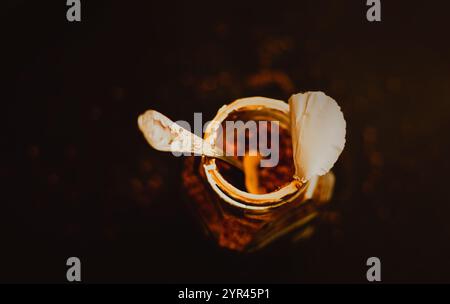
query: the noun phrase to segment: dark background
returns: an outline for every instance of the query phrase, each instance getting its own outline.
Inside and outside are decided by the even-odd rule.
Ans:
[[[365,0],[343,1],[241,2],[236,4],[222,1],[176,3],[168,1],[82,1],[82,22],[70,24],[66,19],[66,0],[56,1],[3,1],[1,16],[4,86],[2,102],[4,129],[0,167],[2,198],[0,204],[0,282],[65,282],[67,257],[76,256],[82,260],[82,281],[91,282],[365,282],[366,259],[373,255],[381,258],[383,282],[450,282],[450,204],[448,192],[450,111],[450,62],[448,6],[436,1],[382,1],[382,23],[367,22]],[[291,94],[308,90],[322,90],[339,101],[347,121],[347,144],[335,168],[337,183],[333,202],[325,216],[331,220],[320,227],[308,242],[272,246],[258,253],[240,255],[218,249],[202,235],[186,208],[186,198],[181,186],[182,159],[152,150],[138,131],[136,121],[138,114],[150,108],[159,110],[175,120],[193,121],[193,112],[203,112],[205,120],[212,118],[219,107],[237,98],[258,95],[287,100]]]

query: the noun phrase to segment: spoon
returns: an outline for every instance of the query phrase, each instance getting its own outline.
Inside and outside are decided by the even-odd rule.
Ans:
[[[154,110],[149,110],[138,117],[138,126],[149,144],[156,150],[168,152],[173,152],[180,155],[184,153],[190,155],[202,155],[220,159],[241,170],[243,170],[243,165],[235,157],[229,156],[225,156],[225,153],[219,148],[213,145],[177,124],[161,113]]]

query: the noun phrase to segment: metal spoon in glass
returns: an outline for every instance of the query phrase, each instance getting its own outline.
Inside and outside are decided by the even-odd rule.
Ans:
[[[221,149],[206,141],[200,137],[190,132],[174,122],[164,115],[154,110],[149,110],[138,117],[138,125],[149,144],[156,150],[169,152],[186,153],[206,156],[220,159],[228,163],[241,170],[243,170],[242,163],[236,158],[232,156],[226,156]]]

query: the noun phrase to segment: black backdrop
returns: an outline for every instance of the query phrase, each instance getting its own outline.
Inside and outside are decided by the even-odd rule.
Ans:
[[[222,2],[82,1],[82,22],[67,23],[65,1],[56,1],[4,1],[1,12],[4,86],[2,102],[4,130],[0,168],[2,195],[0,206],[0,280],[6,282],[65,282],[66,258],[77,255],[82,261],[82,279],[86,282],[365,282],[366,259],[371,256],[381,257],[383,282],[450,282],[449,215],[450,209],[447,180],[449,168],[450,69],[448,6],[436,1],[382,1],[382,23],[367,23],[365,1],[322,1]],[[323,90],[336,99],[343,109],[348,125],[347,145],[334,170],[337,177],[336,193],[327,215],[329,223],[319,227],[312,239],[304,243],[276,245],[251,255],[238,255],[218,249],[204,238],[185,208],[186,200],[181,185],[182,159],[151,150],[137,129],[136,120],[138,114],[152,107],[175,119],[193,121],[193,112],[203,112],[204,119],[210,119],[221,105],[240,97],[259,95],[286,100],[293,93],[307,90]]]

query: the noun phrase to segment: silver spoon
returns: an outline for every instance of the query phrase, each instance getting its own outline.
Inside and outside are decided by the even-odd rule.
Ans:
[[[156,150],[168,152],[187,153],[206,156],[220,159],[243,171],[243,165],[234,157],[225,155],[221,149],[205,141],[200,137],[190,132],[174,122],[164,115],[154,110],[149,110],[138,117],[138,125],[144,136],[150,145]]]

